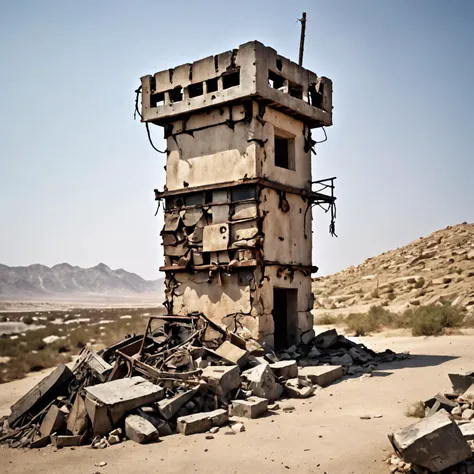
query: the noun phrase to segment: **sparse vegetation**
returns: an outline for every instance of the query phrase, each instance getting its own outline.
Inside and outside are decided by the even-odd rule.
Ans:
[[[405,415],[408,417],[419,418],[424,418],[425,416],[425,406],[423,401],[418,401],[408,406],[405,411]]]
[[[352,313],[348,315],[345,321],[348,331],[357,336],[363,336],[373,332],[377,332],[385,328],[411,328],[413,336],[423,336],[442,335],[448,328],[452,334],[455,328],[466,327],[471,327],[474,323],[474,318],[469,317],[465,319],[466,313],[463,308],[447,304],[437,305],[420,306],[408,309],[400,314],[394,313],[381,306],[374,306],[366,313]]]
[[[129,334],[143,334],[147,323],[147,318],[143,314],[157,314],[161,313],[161,308],[111,308],[107,309],[76,309],[68,311],[52,311],[21,313],[3,313],[4,319],[10,322],[22,322],[29,325],[45,326],[38,329],[33,329],[14,335],[0,335],[0,361],[0,384],[24,377],[27,373],[41,370],[71,361],[73,356],[79,353],[84,346],[89,345],[97,351],[119,341]],[[55,341],[48,343],[43,340],[49,336],[59,337]]]

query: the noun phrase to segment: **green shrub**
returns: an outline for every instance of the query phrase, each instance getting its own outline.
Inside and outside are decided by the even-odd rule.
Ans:
[[[404,316],[406,316],[409,311],[409,321],[411,320],[413,336],[419,336],[423,335],[427,336],[432,335],[438,335],[442,334],[445,328],[456,328],[462,325],[464,318],[464,309],[446,304],[440,306],[430,305],[405,311]]]

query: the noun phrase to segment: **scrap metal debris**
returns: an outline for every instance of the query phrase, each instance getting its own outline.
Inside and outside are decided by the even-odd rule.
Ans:
[[[318,388],[329,385],[346,374],[371,371],[380,363],[406,357],[389,351],[379,354],[338,334],[333,329],[308,339],[304,343],[277,354],[267,350],[255,341],[246,341],[201,314],[187,316],[150,316],[144,335],[132,336],[97,353],[85,347],[71,370],[63,364],[41,381],[11,407],[11,415],[0,420],[0,441],[14,447],[42,448],[52,443],[55,448],[84,445],[97,449],[102,449],[128,438],[139,443],[147,443],[177,432],[186,435],[210,431],[215,434],[219,427],[230,424],[229,415],[250,418],[261,416],[280,397],[307,398]],[[244,430],[234,423],[231,428],[235,433]]]
[[[424,474],[441,472],[445,474],[467,474],[474,473],[474,383],[469,384],[465,383],[473,379],[474,371],[463,374],[449,374],[453,387],[452,393],[443,394],[439,393],[432,398],[420,403],[420,409],[424,409],[424,418],[418,422],[389,435],[389,439],[396,452],[386,462],[391,465],[390,472],[395,473],[413,472],[417,474]]]

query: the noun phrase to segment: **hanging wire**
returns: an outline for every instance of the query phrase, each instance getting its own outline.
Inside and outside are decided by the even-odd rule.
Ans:
[[[138,86],[140,87],[135,90],[135,101],[134,116],[134,120],[136,120],[137,115],[142,119],[144,118],[143,117],[139,109],[139,98],[141,93],[142,87],[143,86]],[[164,154],[168,153],[167,152],[166,150],[164,151],[158,149],[154,144],[151,137],[151,133],[149,127],[149,123],[145,121],[145,124],[147,135],[149,142],[153,149],[159,153]]]

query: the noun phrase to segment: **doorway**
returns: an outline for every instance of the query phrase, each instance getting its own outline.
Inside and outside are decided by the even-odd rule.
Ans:
[[[297,325],[298,316],[297,311],[297,289],[293,289],[273,288],[273,306],[274,334],[274,346],[275,350],[287,349],[287,348],[296,343]]]

